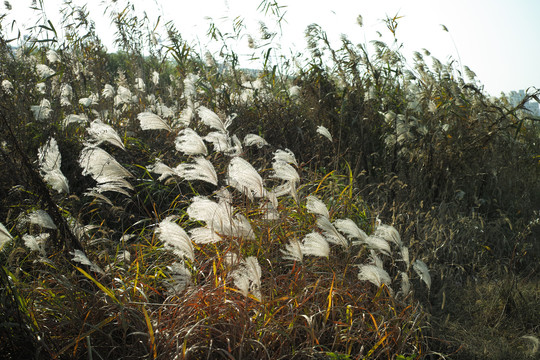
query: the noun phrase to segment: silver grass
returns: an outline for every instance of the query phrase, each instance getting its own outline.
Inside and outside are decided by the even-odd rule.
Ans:
[[[164,118],[171,118],[173,117],[175,113],[172,108],[170,108],[165,105],[161,103],[160,103],[156,105],[156,111],[158,115]]]
[[[309,195],[307,198],[307,202],[306,207],[308,211],[309,212],[313,214],[327,218],[331,217],[330,216],[327,208],[325,204],[314,195]]]
[[[143,92],[147,91],[146,90],[146,86],[142,78],[136,78],[135,81],[135,87],[138,91]]]
[[[286,150],[277,150],[274,154],[274,161],[284,161],[284,162],[298,166],[295,156],[289,149],[284,149]]]
[[[171,127],[159,116],[150,112],[142,112],[137,115],[138,120],[140,121],[140,125],[142,130],[166,130],[170,132],[172,131]]]
[[[328,258],[330,251],[329,245],[326,239],[320,234],[316,232],[308,233],[304,238],[302,242],[301,249],[304,255],[309,255]]]
[[[232,143],[226,150],[225,153],[228,156],[234,157],[238,156],[242,154],[243,150],[241,142],[236,135],[233,135],[230,139]]]
[[[247,146],[257,146],[260,150],[263,146],[267,146],[269,145],[267,141],[263,138],[261,136],[254,134],[247,134],[244,138],[244,145]]]
[[[112,98],[115,96],[115,91],[112,85],[108,84],[107,83],[104,87],[104,88],[102,91],[102,95],[105,99]]]
[[[227,169],[227,180],[228,184],[243,193],[251,199],[254,197],[263,197],[267,194],[264,188],[262,178],[249,162],[240,157],[233,157],[231,160]]]
[[[187,74],[187,75],[183,82],[184,84],[184,92],[183,94],[186,99],[192,99],[196,94],[196,84],[199,79],[197,75],[190,73],[191,74]]]
[[[207,227],[199,227],[190,230],[189,232],[191,238],[194,243],[201,244],[214,243],[218,242],[222,240],[221,236],[213,230]]]
[[[2,81],[1,86],[3,90],[6,94],[11,95],[14,88],[12,83],[8,80],[6,79]]]
[[[371,249],[376,250],[386,255],[390,255],[391,251],[389,243],[384,239],[376,236],[371,235],[367,237],[364,241],[357,242],[353,242],[353,245],[365,244]]]
[[[295,239],[291,239],[289,243],[285,245],[285,249],[283,249],[279,250],[283,253],[283,259],[288,260],[302,262],[303,258],[303,253],[301,247],[301,245],[299,241]]]
[[[233,277],[235,285],[241,291],[243,295],[247,297],[251,293],[257,300],[261,300],[262,297],[260,289],[261,289],[261,277],[262,273],[261,268],[256,257],[248,257],[240,263],[239,268],[232,272],[231,275]]]
[[[159,175],[158,181],[161,181],[166,179],[169,177],[176,175],[176,173],[173,169],[166,165],[158,159],[157,158],[154,164],[147,167],[148,170]]]
[[[231,122],[228,120],[224,122],[220,119],[218,115],[211,110],[202,105],[197,108],[197,113],[204,124],[219,131],[223,132],[227,132],[227,129]]]
[[[60,62],[60,58],[59,56],[54,50],[50,49],[48,51],[47,49],[46,56],[47,58],[50,63],[55,63]]]
[[[159,81],[159,73],[155,71],[152,74],[152,82],[155,84],[153,85],[158,85]]]
[[[43,228],[51,229],[55,230],[57,228],[52,219],[46,211],[42,210],[36,210],[26,216],[23,220],[23,222],[29,222],[29,223],[37,225]]]
[[[431,277],[429,273],[429,270],[427,266],[424,262],[420,260],[416,260],[413,264],[413,268],[417,274],[418,274],[422,281],[424,281],[428,288],[429,290],[431,286]]]
[[[382,269],[384,268],[382,260],[380,258],[374,250],[370,250],[370,254],[369,259],[370,259],[372,264]]]
[[[71,85],[64,83],[63,83],[60,88],[60,93],[61,97],[65,97],[66,98],[71,99],[73,92]]]
[[[156,232],[160,241],[165,244],[166,247],[171,248],[173,252],[180,258],[184,257],[193,261],[195,257],[193,245],[187,233],[177,224],[173,222],[173,218],[171,215],[160,222]]]
[[[90,261],[84,253],[80,250],[74,250],[74,252],[70,252],[71,255],[73,255],[72,261],[85,265],[90,267],[91,270],[101,274],[104,274],[104,272],[101,268]]]
[[[35,105],[30,107],[30,108],[33,113],[35,120],[40,121],[44,120],[49,118],[51,113],[52,113],[52,109],[49,100],[45,99],[41,99],[40,105]]]
[[[326,239],[330,242],[346,248],[350,245],[347,240],[342,234],[340,234],[337,230],[332,224],[328,218],[321,215],[317,220],[317,224],[320,229],[323,230]]]
[[[401,278],[402,276],[401,285],[401,289],[400,291],[403,296],[405,296],[409,294],[410,290],[410,285],[409,278],[406,272],[401,272]]]
[[[296,170],[290,164],[283,161],[273,161],[273,174],[270,176],[273,178],[280,179],[286,181],[290,190],[289,192],[294,199],[297,200],[297,196],[296,185],[300,182],[300,178]]]
[[[13,238],[9,232],[6,228],[1,222],[0,224],[0,249],[1,251],[4,246],[4,245],[11,241]]]
[[[122,189],[128,189],[133,190],[133,188],[129,182],[124,178],[132,177],[132,174],[116,161],[110,154],[98,147],[87,147],[83,149],[79,158],[79,163],[83,170],[82,175],[90,175],[98,184],[97,192],[109,191],[126,192]]]
[[[186,128],[179,132],[179,136],[175,140],[175,146],[177,150],[187,155],[207,155],[208,153],[207,149],[201,137],[193,130],[189,128]]]
[[[195,180],[199,180],[207,182],[217,186],[218,182],[218,178],[214,167],[211,162],[203,157],[198,156],[194,160],[196,161],[193,163],[183,163],[179,165],[174,169],[177,174],[181,177],[189,181]]]
[[[87,123],[88,121],[88,117],[84,114],[71,114],[67,116],[66,116],[62,122],[62,126],[64,129],[69,125],[73,123]]]
[[[228,149],[230,148],[230,139],[227,133],[221,132],[215,131],[217,132],[211,132],[206,135],[203,139],[204,140],[211,143],[213,146],[215,152],[224,152]]]
[[[392,242],[401,247],[402,246],[402,242],[398,231],[393,227],[389,225],[381,224],[376,227],[374,235],[382,238],[389,242]]]
[[[333,141],[332,136],[327,128],[323,126],[318,126],[317,130],[315,131],[319,134],[325,137],[332,142]]]
[[[166,283],[169,293],[173,294],[177,294],[185,290],[191,283],[191,272],[185,266],[184,262],[175,262],[166,268],[170,271],[170,279]]]
[[[42,256],[46,256],[45,248],[45,244],[46,240],[51,236],[47,233],[43,233],[38,235],[33,235],[25,234],[23,235],[23,239],[25,246],[29,248],[30,250],[39,252]]]
[[[69,193],[69,188],[68,183],[66,178],[60,170],[61,161],[61,157],[56,140],[54,138],[50,138],[47,143],[38,149],[38,159],[41,175],[44,179],[52,188],[60,193],[62,192]]]
[[[125,250],[120,250],[116,256],[116,261],[119,262],[130,263],[131,261],[131,255],[129,251]]]
[[[334,222],[335,227],[341,232],[345,234],[349,239],[357,239],[361,242],[364,242],[367,237],[368,237],[366,233],[358,227],[354,221],[348,218],[344,219],[339,219]]]
[[[410,265],[409,251],[408,247],[402,246],[400,250],[400,252],[402,259],[405,263],[407,267],[407,271],[409,269]]]
[[[91,138],[91,142],[93,146],[97,146],[104,142],[107,142],[125,151],[125,148],[123,142],[116,131],[109,125],[104,123],[101,120],[97,119],[92,121],[87,131]]]
[[[43,79],[53,76],[56,72],[45,64],[37,64],[36,66],[36,70],[37,72],[39,77]]]
[[[88,196],[93,197],[107,204],[112,207],[114,205],[110,199],[106,196],[98,192],[99,189],[95,188],[92,188],[88,191],[84,193],[82,193],[86,196]]]
[[[264,202],[261,206],[262,216],[262,220],[268,221],[272,221],[277,220],[280,218],[280,214],[272,204],[271,202]]]
[[[35,88],[38,93],[43,95],[46,94],[46,89],[47,87],[45,83],[37,83],[35,87]]]
[[[189,126],[194,116],[195,112],[195,107],[196,107],[191,100],[187,100],[187,107],[181,111],[179,119],[174,123],[184,127],[185,127]]]
[[[133,103],[133,96],[130,90],[122,86],[119,86],[117,90],[117,94],[114,98],[114,105],[117,106],[122,105],[129,104]]]
[[[91,106],[92,104],[93,106],[93,100],[91,98],[87,97],[85,98],[83,98],[79,99],[79,104],[84,107],[86,108]]]
[[[386,271],[374,265],[359,265],[359,270],[358,279],[364,281],[368,281],[375,285],[379,287],[383,284],[389,286],[391,282],[391,278]]]
[[[295,190],[289,182],[277,186],[272,189],[270,193],[277,197],[280,197],[289,194],[296,194]]]

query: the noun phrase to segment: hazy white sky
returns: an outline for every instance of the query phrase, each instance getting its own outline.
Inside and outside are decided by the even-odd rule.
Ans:
[[[365,43],[379,38],[376,31],[383,33],[385,41],[392,39],[382,19],[400,14],[397,37],[404,45],[405,54],[425,48],[444,63],[451,57],[470,67],[475,72],[487,91],[496,96],[502,91],[525,89],[532,86],[540,88],[540,0],[444,0],[336,0],[332,1],[310,0],[278,0],[279,5],[286,5],[285,23],[282,23],[283,35],[280,40],[283,51],[292,47],[294,52],[300,51],[305,47],[304,30],[309,23],[318,23],[336,43],[341,34],[345,34],[355,43]],[[261,0],[130,0],[139,12],[146,11],[152,19],[162,16],[162,24],[172,19],[187,41],[198,37],[203,46],[207,41],[205,35],[211,18],[224,30],[231,24],[231,20],[239,16],[244,18],[247,31],[258,35],[258,20],[265,20],[270,28],[273,22],[256,10]],[[104,14],[104,0],[72,1],[77,4],[87,3],[92,18],[96,23],[98,33],[104,43],[111,50],[114,31],[109,24],[109,17]],[[3,23],[4,29],[15,19],[20,29],[36,24],[36,14],[29,10],[32,0],[10,0],[13,9]],[[48,18],[56,25],[60,19],[59,10],[62,0],[43,0]],[[356,22],[357,15],[362,15],[364,24],[361,29]],[[246,50],[247,40],[236,50],[240,53]],[[120,9],[128,0],[118,0],[115,5]],[[449,29],[449,33],[442,31],[441,23]],[[8,12],[1,6],[3,12]]]

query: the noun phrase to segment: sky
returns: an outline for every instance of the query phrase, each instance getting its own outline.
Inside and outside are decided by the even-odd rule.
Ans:
[[[407,56],[414,51],[428,50],[443,63],[453,58],[475,72],[480,82],[488,93],[497,96],[501,93],[533,87],[540,88],[540,0],[380,0],[337,0],[331,1],[309,0],[277,0],[285,14],[279,31],[272,16],[265,16],[257,7],[264,0],[130,0],[139,14],[145,11],[153,22],[161,15],[161,24],[172,20],[184,39],[201,48],[208,46],[211,51],[217,51],[216,44],[211,45],[205,35],[212,20],[219,28],[226,31],[232,27],[232,19],[243,18],[247,33],[258,34],[258,22],[263,19],[268,27],[277,31],[281,51],[286,54],[301,52],[307,47],[303,32],[309,24],[316,23],[324,29],[335,46],[339,48],[339,38],[343,33],[354,43],[366,44],[373,40],[383,40],[390,44],[394,39],[382,19],[399,16],[396,34],[399,43],[403,43],[403,53]],[[13,24],[24,33],[24,29],[35,25],[41,15],[29,9],[33,0],[11,0],[12,11],[6,10],[5,5],[0,5],[0,13],[7,14],[2,24],[5,30]],[[110,24],[110,17],[104,13],[106,3],[112,4],[111,0],[71,1],[76,4],[89,3],[90,17],[95,22],[98,35],[109,50],[113,50],[114,29]],[[43,0],[46,16],[59,30],[61,0]],[[245,37],[234,50],[241,54],[250,52]],[[121,11],[128,0],[118,0],[112,5]],[[358,15],[362,15],[363,27],[357,24]],[[449,31],[445,32],[441,24],[445,25]]]

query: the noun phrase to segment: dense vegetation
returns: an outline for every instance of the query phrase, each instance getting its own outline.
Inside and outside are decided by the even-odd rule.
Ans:
[[[224,45],[220,54],[199,54],[169,22],[166,45],[153,40],[148,18],[140,19],[127,9],[113,15],[120,52],[106,53],[85,10],[66,2],[64,14],[66,38],[60,44],[53,24],[44,23],[26,40],[0,37],[0,302],[0,352],[4,358],[115,359],[418,359],[528,358],[538,355],[540,312],[539,272],[540,256],[540,124],[525,109],[526,100],[539,100],[540,92],[531,89],[520,105],[485,95],[471,69],[450,59],[445,65],[424,50],[410,64],[399,51],[399,42],[354,44],[344,37],[339,48],[332,47],[323,29],[314,24],[305,31],[310,51],[302,65],[272,61],[269,45],[256,48],[258,39],[248,38],[265,62],[260,70],[243,70],[227,40],[242,33],[224,34],[212,25],[208,35]],[[264,0],[260,7],[272,19],[281,17],[279,4]],[[261,24],[260,43],[271,43],[273,34]],[[386,26],[395,35],[397,18],[388,18]]]

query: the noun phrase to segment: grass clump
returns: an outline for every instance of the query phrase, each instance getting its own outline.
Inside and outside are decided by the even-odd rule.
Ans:
[[[496,343],[485,339],[503,337],[507,346],[491,358],[503,358],[514,345],[522,356],[534,355],[538,337],[533,304],[537,304],[538,213],[534,206],[538,201],[537,120],[524,114],[524,103],[512,108],[502,99],[487,99],[473,76],[466,82],[452,63],[427,65],[420,52],[411,68],[394,45],[374,42],[371,56],[366,45],[354,45],[344,37],[339,49],[332,48],[322,28],[312,24],[306,34],[311,53],[306,66],[293,71],[286,65],[270,67],[268,56],[261,71],[240,70],[233,51],[224,45],[221,59],[195,53],[170,23],[166,24],[169,44],[163,48],[142,36],[148,21],[126,11],[115,18],[120,53],[107,55],[90,23],[88,13],[67,3],[65,16],[87,32],[70,32],[65,43],[22,41],[14,48],[2,37],[0,52],[1,111],[0,190],[4,195],[0,206],[1,308],[2,351],[9,358],[24,353],[29,358],[253,358],[284,359],[477,357]],[[212,38],[227,43],[214,26]]]

